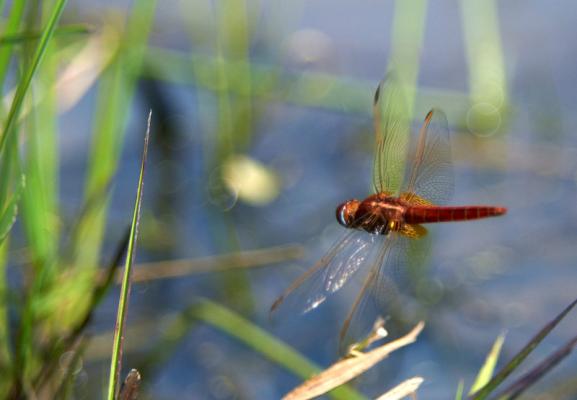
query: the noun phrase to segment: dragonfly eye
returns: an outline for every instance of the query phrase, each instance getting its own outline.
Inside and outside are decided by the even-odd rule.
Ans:
[[[359,206],[360,202],[355,199],[353,199],[339,205],[336,210],[336,217],[338,222],[343,226],[347,227],[351,227],[354,223],[355,218],[355,214]]]

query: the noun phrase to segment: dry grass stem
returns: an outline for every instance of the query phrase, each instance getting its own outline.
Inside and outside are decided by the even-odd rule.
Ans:
[[[417,376],[406,380],[385,393],[375,400],[398,400],[406,398],[407,396],[414,395],[421,384],[423,383],[424,379]]]
[[[260,267],[289,260],[301,259],[304,253],[303,247],[299,245],[287,245],[263,249],[246,251],[216,256],[202,258],[155,262],[138,264],[133,271],[132,280],[133,283],[144,282],[152,280],[174,278],[197,273],[215,272],[240,268],[247,268]],[[115,281],[120,282],[122,277],[120,270]]]
[[[358,352],[355,356],[343,359],[337,362],[319,374],[311,378],[286,395],[283,400],[301,400],[310,399],[321,395],[355,378],[363,373],[388,356],[392,352],[410,344],[414,342],[424,327],[424,322],[419,322],[411,331],[404,336],[392,342],[387,343],[383,345],[365,353]]]
[[[362,351],[367,348],[374,343],[381,340],[386,337],[388,333],[384,327],[385,321],[382,317],[378,317],[374,324],[370,334],[363,340],[350,346],[349,351],[350,354],[353,354],[357,352]]]
[[[137,369],[132,369],[127,375],[123,383],[123,385],[119,395],[119,400],[137,400],[141,381],[141,376]]]

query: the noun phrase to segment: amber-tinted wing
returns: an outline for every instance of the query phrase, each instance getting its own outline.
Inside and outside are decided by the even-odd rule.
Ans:
[[[316,308],[326,300],[330,295],[343,287],[357,271],[367,264],[379,250],[379,246],[374,245],[379,235],[372,235],[360,230],[348,230],[344,237],[335,243],[323,258],[291,284],[279,298],[272,304],[271,311],[281,308],[292,314],[305,313]]]
[[[421,205],[433,204],[440,205],[446,204],[453,194],[454,186],[454,177],[448,124],[446,116],[441,110],[433,109],[427,114],[414,147],[413,158],[409,158],[409,169],[403,187],[401,197],[413,203]]]
[[[375,154],[374,158],[372,182],[374,193],[385,192],[398,196],[402,180],[406,161],[406,152],[410,129],[410,121],[409,110],[398,78],[390,72],[379,84],[375,93],[373,107],[375,138]]]
[[[404,223],[399,232],[399,234],[400,234],[409,238],[416,239],[420,238],[426,235],[428,233],[427,232],[426,228],[421,225],[416,224],[412,224]]]

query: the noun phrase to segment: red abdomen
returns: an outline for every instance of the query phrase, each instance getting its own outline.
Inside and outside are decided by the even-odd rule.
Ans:
[[[463,221],[498,216],[502,215],[506,213],[506,208],[490,206],[461,206],[457,207],[423,206],[411,206],[406,209],[404,216],[405,222],[410,224],[433,223],[440,222]]]

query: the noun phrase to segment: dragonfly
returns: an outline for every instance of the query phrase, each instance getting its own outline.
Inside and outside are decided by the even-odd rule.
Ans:
[[[399,290],[399,281],[407,262],[411,243],[428,233],[423,224],[474,220],[503,215],[508,210],[503,207],[484,205],[446,206],[452,195],[454,186],[453,168],[448,123],[445,114],[440,109],[433,109],[427,113],[416,140],[410,142],[411,123],[408,108],[405,102],[400,82],[394,76],[390,75],[379,83],[374,96],[373,111],[375,138],[375,151],[372,176],[372,194],[363,200],[351,199],[336,207],[336,218],[339,224],[348,229],[345,233],[318,262],[291,284],[276,300],[271,307],[271,312],[291,302],[291,310],[296,308],[303,313],[316,309],[332,294],[344,287],[358,271],[365,270],[365,275],[358,293],[345,319],[340,332],[340,342],[352,342],[363,334],[362,322],[368,304],[377,309],[386,309],[388,301],[393,301]],[[407,164],[407,152],[412,154]]]

